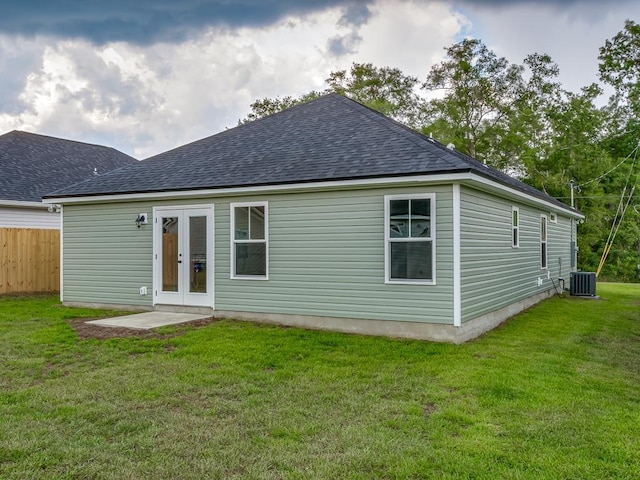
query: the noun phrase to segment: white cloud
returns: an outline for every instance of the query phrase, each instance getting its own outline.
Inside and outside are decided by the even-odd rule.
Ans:
[[[455,42],[459,34],[470,25],[467,19],[444,2],[419,2],[415,1],[395,2],[387,2],[381,1],[372,7],[373,17],[358,31],[363,39],[357,57],[371,62],[375,65],[397,67],[406,74],[416,76],[420,79],[424,79],[432,65],[444,57],[444,48]]]
[[[248,113],[250,103],[258,98],[300,94],[325,87],[324,81],[332,70],[347,68],[354,62],[371,62],[378,66],[393,66],[422,79],[432,63],[443,55],[443,46],[453,43],[466,22],[463,17],[450,11],[446,4],[411,1],[389,2],[382,0],[371,7],[372,15],[367,22],[345,23],[343,9],[335,8],[301,17],[288,17],[270,27],[227,29],[211,29],[194,38],[175,44],[165,43],[143,46],[119,42],[97,47],[85,41],[44,38],[34,40],[30,50],[40,57],[24,80],[19,97],[22,107],[20,113],[0,113],[0,131],[16,128],[52,135],[111,145],[139,158],[143,158],[234,126]],[[363,40],[353,43],[351,52],[341,56],[332,55],[328,50],[329,40],[337,35],[355,35]],[[6,39],[0,43],[0,53],[8,48]]]
[[[499,55],[515,63],[521,63],[528,53],[548,53],[560,67],[560,80],[564,87],[572,91],[578,91],[581,87],[598,81],[598,60],[599,48],[610,38],[623,29],[625,19],[640,16],[640,3],[634,2],[618,4],[606,2],[582,4],[578,3],[568,6],[525,3],[497,8],[469,6],[465,12],[474,19],[473,29],[476,37],[480,38]]]

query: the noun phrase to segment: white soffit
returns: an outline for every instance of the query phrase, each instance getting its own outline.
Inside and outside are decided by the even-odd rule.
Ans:
[[[566,208],[524,192],[515,189],[471,172],[454,173],[345,180],[241,187],[154,192],[114,194],[70,197],[46,198],[42,201],[47,204],[77,204],[110,203],[132,201],[168,200],[193,199],[244,195],[248,196],[278,193],[290,193],[352,189],[359,189],[381,187],[414,186],[421,184],[439,184],[453,182],[458,182],[502,196],[516,198],[525,203],[542,206],[546,209],[561,212],[576,218],[585,218],[583,215],[567,206]]]

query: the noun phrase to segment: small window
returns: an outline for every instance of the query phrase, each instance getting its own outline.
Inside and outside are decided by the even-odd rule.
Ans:
[[[519,207],[512,207],[512,248],[519,248]]]
[[[550,212],[549,217],[549,221],[552,223],[557,223],[557,214],[552,212]]]
[[[547,217],[544,215],[542,215],[540,221],[540,239],[541,251],[541,269],[547,269]]]
[[[249,278],[266,279],[268,275],[268,221],[267,202],[262,203],[242,204],[231,204],[231,233],[232,253],[231,278]]]
[[[430,194],[406,196],[385,196],[386,264],[386,281],[390,283],[418,283],[431,284],[435,283],[435,195]]]

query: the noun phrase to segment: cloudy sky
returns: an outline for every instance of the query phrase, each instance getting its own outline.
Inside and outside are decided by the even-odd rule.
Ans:
[[[16,129],[110,146],[141,159],[234,126],[249,112],[249,105],[257,98],[302,94],[313,89],[322,89],[329,72],[347,68],[354,62],[401,68],[403,72],[424,79],[431,66],[443,59],[444,48],[467,37],[479,38],[499,55],[519,64],[528,53],[548,53],[559,64],[563,86],[572,91],[597,80],[597,49],[624,27],[625,18],[640,22],[640,3],[636,0],[453,0],[447,1],[411,0],[2,0],[0,22],[0,134]]]

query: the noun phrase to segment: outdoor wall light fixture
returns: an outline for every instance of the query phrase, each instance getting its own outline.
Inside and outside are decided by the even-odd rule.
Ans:
[[[137,228],[140,228],[142,224],[147,224],[147,214],[145,213],[140,213],[135,220],[135,225],[136,223]]]

